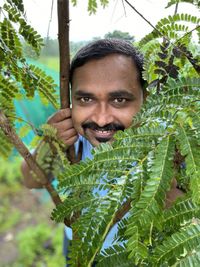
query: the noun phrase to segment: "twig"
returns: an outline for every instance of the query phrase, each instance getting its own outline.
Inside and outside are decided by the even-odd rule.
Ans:
[[[21,121],[19,122],[23,122],[28,125],[29,125],[31,129],[32,129],[35,134],[40,136],[39,131],[40,133],[40,130],[36,128],[33,124],[19,117],[15,116],[10,116],[10,115],[6,117],[11,118]]]
[[[175,7],[174,15],[176,15],[178,11],[179,0],[178,0]]]
[[[50,195],[53,201],[56,206],[62,203],[62,202],[58,194],[53,187],[49,181],[45,173],[44,172],[35,160],[32,155],[24,144],[18,136],[11,125],[9,121],[3,112],[3,111],[0,110],[0,127],[9,140],[14,146],[24,159],[31,170],[36,174],[37,178],[44,188],[46,188]],[[70,225],[70,221],[66,219],[65,220],[66,225]]]
[[[151,27],[161,35],[163,34],[148,20],[132,5],[129,1],[125,0],[124,0],[134,11],[148,23]]]
[[[132,5],[130,3],[128,0],[124,0],[130,7],[146,21],[154,30],[158,32],[160,36],[161,36],[166,40],[170,42],[173,47],[179,50],[183,53],[193,66],[197,73],[199,74],[200,72],[200,67],[192,62],[190,57],[188,57],[188,56],[181,48],[181,47],[175,45],[175,44],[187,35],[194,31],[194,30],[198,29],[199,25],[190,31],[188,32],[183,36],[177,40],[174,44],[172,43],[171,42],[169,38],[164,35],[149,21]],[[176,6],[175,12],[177,12],[178,7],[178,3],[177,1]]]
[[[123,10],[124,8],[124,14],[126,18],[127,16],[125,7],[124,0],[122,0]]]
[[[181,40],[181,39],[185,38],[185,36],[189,35],[191,33],[196,30],[200,27],[200,25],[197,25],[197,26],[188,32],[186,33],[181,37],[173,44],[175,44]]]
[[[54,0],[52,0],[51,8],[50,17],[48,25],[47,34],[47,41],[49,39],[50,25],[52,20],[53,8],[54,4]]]
[[[127,200],[117,212],[116,211],[115,217],[113,221],[113,226],[123,218],[126,213],[130,210],[131,206],[131,200],[129,200],[131,199]]]

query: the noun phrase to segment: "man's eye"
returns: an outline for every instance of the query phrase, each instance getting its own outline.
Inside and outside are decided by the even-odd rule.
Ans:
[[[92,101],[93,100],[89,97],[81,97],[80,100],[82,103],[87,103]]]
[[[112,101],[115,103],[125,103],[127,100],[128,99],[122,98],[116,98]]]

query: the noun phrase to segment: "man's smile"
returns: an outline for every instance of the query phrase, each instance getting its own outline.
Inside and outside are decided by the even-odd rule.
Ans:
[[[98,138],[105,138],[109,140],[111,139],[116,131],[112,130],[100,130],[94,129],[96,130],[90,129],[87,130],[91,131],[95,138],[98,140]]]
[[[126,128],[121,124],[116,123],[112,123],[102,126],[104,127],[101,127],[97,124],[94,122],[87,122],[82,124],[82,129],[83,127],[86,136],[95,138],[98,142],[106,142],[112,139],[112,138],[116,131],[120,130],[124,130]]]

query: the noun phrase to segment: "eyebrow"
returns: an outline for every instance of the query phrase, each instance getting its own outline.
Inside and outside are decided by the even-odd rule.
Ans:
[[[134,94],[131,93],[127,91],[123,90],[118,90],[111,92],[108,94],[109,98],[126,98],[132,100],[136,99],[135,98]],[[74,97],[88,97],[95,98],[95,95],[92,93],[82,90],[78,90],[74,93]]]
[[[95,94],[91,93],[81,90],[77,90],[74,94],[75,97],[94,97],[94,95]]]
[[[118,91],[111,92],[109,93],[109,97],[114,98],[127,98],[131,100],[134,100],[135,98],[135,96],[131,93],[127,91],[123,90],[116,90]]]

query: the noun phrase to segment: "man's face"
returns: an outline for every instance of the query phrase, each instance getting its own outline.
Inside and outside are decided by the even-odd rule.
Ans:
[[[101,142],[112,141],[114,133],[118,130],[123,130],[131,125],[133,116],[139,111],[143,101],[143,94],[141,86],[139,82],[137,69],[133,64],[132,59],[123,55],[113,54],[97,60],[92,60],[82,66],[77,68],[73,74],[72,89],[72,118],[74,126],[78,133],[87,138],[92,145],[96,146]]]

